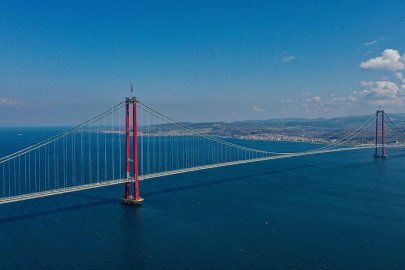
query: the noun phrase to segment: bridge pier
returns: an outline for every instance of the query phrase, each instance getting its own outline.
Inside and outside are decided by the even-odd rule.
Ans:
[[[128,182],[125,183],[125,195],[122,196],[121,199],[124,204],[140,204],[145,200],[139,196],[139,190],[138,167],[138,153],[137,130],[136,98],[132,97],[130,98],[126,98],[126,175]],[[129,136],[130,130],[129,105],[131,102],[133,105],[133,145],[134,159],[130,161],[130,140]],[[134,176],[132,181],[130,174],[130,162],[132,161],[134,165]],[[130,195],[130,181],[134,183],[134,196]]]
[[[385,127],[384,114],[385,116],[384,110],[377,110],[376,113],[376,133],[375,146],[376,144],[374,156],[376,158],[386,158],[387,156],[385,150]],[[381,134],[382,140],[382,154],[378,154],[378,146],[379,128],[379,116],[381,113],[381,122],[382,130]]]

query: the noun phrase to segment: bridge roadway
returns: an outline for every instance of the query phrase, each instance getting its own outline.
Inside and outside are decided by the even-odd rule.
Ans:
[[[313,155],[317,154],[337,152],[354,150],[376,148],[375,144],[374,146],[361,146],[322,150],[318,151],[312,151],[293,153],[274,156],[253,159],[236,161],[232,162],[221,163],[176,170],[169,171],[145,175],[139,176],[139,180],[143,180],[160,177],[196,171],[228,166],[248,163],[271,160],[285,158],[301,156]],[[49,196],[96,188],[114,185],[118,184],[122,184],[129,181],[126,179],[119,179],[115,180],[103,181],[84,185],[51,190],[21,195],[2,198],[0,200],[0,204],[8,203]],[[386,148],[400,148],[405,147],[405,144],[397,144],[393,145],[385,145]],[[128,182],[134,182],[133,178]],[[380,147],[383,145],[377,145]]]

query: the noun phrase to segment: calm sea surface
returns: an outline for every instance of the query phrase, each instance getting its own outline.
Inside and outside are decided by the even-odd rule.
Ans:
[[[387,149],[388,159],[373,159],[371,149],[291,158],[226,167],[148,180],[140,183],[141,195],[146,199],[142,207],[122,205],[119,199],[125,188],[121,185],[8,204],[0,205],[0,269],[227,269],[405,269],[405,149]],[[21,146],[49,136],[59,130],[46,128],[0,128],[0,152],[5,153],[15,150],[15,145]],[[261,149],[273,149],[279,151],[297,151],[313,148],[311,144],[284,142],[242,141],[245,146]]]

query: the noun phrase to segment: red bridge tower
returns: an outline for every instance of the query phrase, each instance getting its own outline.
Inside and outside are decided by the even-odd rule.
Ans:
[[[131,98],[126,98],[126,178],[127,182],[125,184],[125,194],[121,198],[122,202],[126,204],[140,204],[144,199],[139,196],[138,170],[138,153],[137,130],[137,116],[136,112],[137,104],[136,106],[137,100],[133,96],[133,89],[131,83]],[[133,114],[133,130],[132,128],[133,136],[133,152],[134,158],[132,161],[130,158],[130,112],[130,105],[132,102]],[[130,162],[133,162],[134,174],[134,178],[130,177]],[[134,182],[134,196],[130,195],[130,182]]]
[[[385,127],[384,114],[385,116],[384,110],[377,110],[376,113],[376,127],[375,152],[374,157],[379,158],[386,158],[387,156],[385,150]],[[382,148],[382,154],[378,154],[378,148],[379,126],[379,117],[381,114],[381,126],[382,130],[381,131],[382,143],[380,147]]]

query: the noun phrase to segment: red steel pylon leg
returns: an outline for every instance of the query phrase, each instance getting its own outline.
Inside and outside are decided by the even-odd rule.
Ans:
[[[381,111],[382,117],[382,142],[383,146],[382,149],[382,156],[384,157],[386,156],[385,149],[385,130],[384,123],[385,125],[384,118],[384,111]]]
[[[130,174],[130,147],[129,128],[130,121],[129,116],[129,103],[127,103],[126,106],[126,179],[129,180]],[[126,182],[125,185],[125,198],[129,198],[130,194],[130,182]]]
[[[134,196],[135,200],[139,200],[140,199],[139,194],[138,173],[138,152],[137,133],[137,120],[136,107],[137,109],[136,98],[133,102],[133,141],[134,161]]]
[[[375,153],[376,158],[378,155],[378,146],[377,148],[378,144],[378,125],[379,123],[378,118],[379,114],[377,110],[376,115],[376,131],[375,146],[376,144]]]

